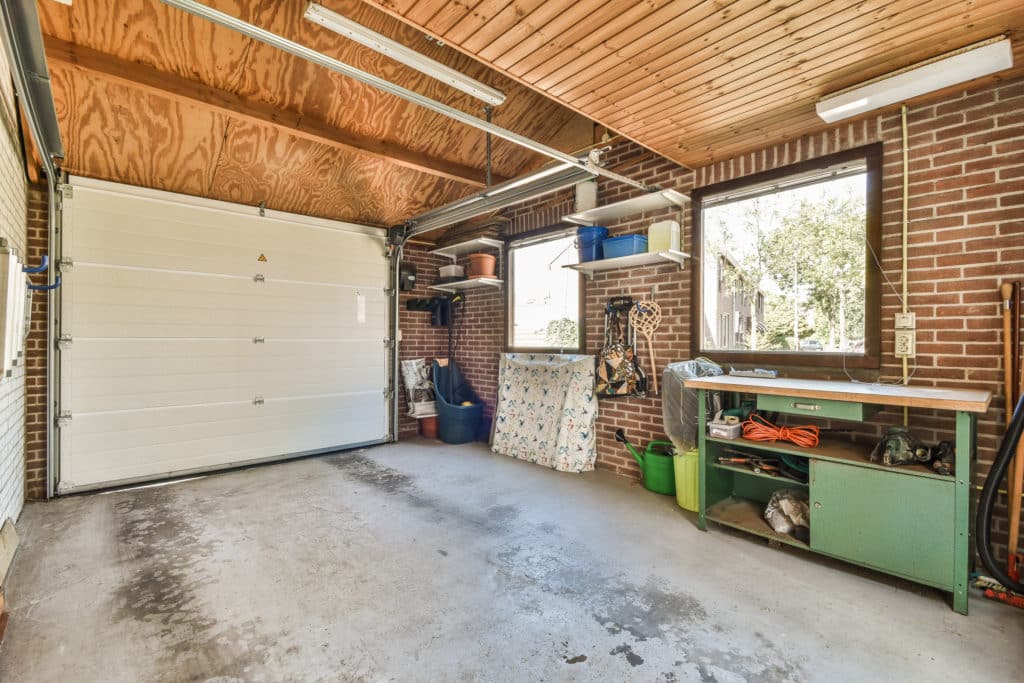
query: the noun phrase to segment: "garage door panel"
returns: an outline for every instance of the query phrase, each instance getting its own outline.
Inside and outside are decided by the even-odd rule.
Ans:
[[[388,303],[381,286],[339,286],[275,281],[255,282],[251,278],[217,277],[162,271],[77,266],[65,281],[65,296],[70,305],[66,314],[64,331],[75,337],[213,337],[344,338],[379,339],[386,324]]]
[[[67,229],[72,235],[64,243],[65,252],[73,251],[77,262],[247,276],[261,273],[278,278],[302,280],[311,272],[328,282],[337,283],[374,279],[384,259],[384,244],[380,235],[364,234],[355,225],[350,229],[304,225],[268,218],[259,219],[254,207],[252,217],[229,211],[197,211],[196,207],[137,197],[118,196],[113,202],[109,193],[83,190],[74,195],[75,214]],[[139,220],[145,220],[147,230],[141,234],[138,228]]]
[[[59,491],[64,492],[130,480],[138,480],[384,440],[388,426],[387,377],[387,269],[384,232],[365,227],[270,212],[263,218],[254,209],[98,181],[74,179],[72,196],[64,198],[63,253],[74,265],[62,270],[61,413]]]
[[[62,492],[109,482],[164,475],[330,448],[340,444],[356,444],[378,440],[385,422],[385,404],[383,395],[354,394],[291,400],[267,401],[264,405],[227,404],[141,411],[134,413],[101,413],[78,416],[61,432],[62,450],[73,455],[62,460]],[[360,420],[338,419],[340,415],[357,415]]]
[[[258,345],[246,340],[78,340],[67,351],[69,376],[63,379],[66,390],[65,403],[73,412],[118,411],[179,405],[252,400],[258,395],[268,399],[328,394],[340,391],[357,392],[379,390],[386,378],[386,363],[382,353],[368,353],[363,341],[333,341],[326,342],[269,340]]]

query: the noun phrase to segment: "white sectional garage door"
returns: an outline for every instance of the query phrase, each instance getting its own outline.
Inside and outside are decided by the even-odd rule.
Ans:
[[[76,177],[63,203],[63,258],[61,304],[59,493],[149,479],[382,441],[387,431],[387,353],[383,341],[387,334],[387,263],[382,230],[273,212],[261,217],[258,209]]]

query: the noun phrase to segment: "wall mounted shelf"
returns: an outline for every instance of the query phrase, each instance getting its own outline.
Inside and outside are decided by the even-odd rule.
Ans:
[[[453,282],[441,285],[433,285],[427,288],[434,290],[449,292],[454,292],[487,287],[502,287],[503,280],[492,278],[476,278]]]
[[[679,251],[669,250],[660,252],[647,252],[615,258],[598,260],[563,266],[586,274],[588,278],[592,279],[595,272],[628,268],[633,268],[658,265],[667,262],[677,263],[681,269],[689,254]]]
[[[563,216],[564,221],[581,225],[604,225],[624,217],[638,215],[648,211],[653,211],[674,206],[680,207],[684,206],[690,202],[690,198],[684,194],[675,190],[662,190],[611,204]]]
[[[460,256],[471,253],[476,253],[488,249],[501,249],[504,245],[504,241],[494,238],[480,237],[474,239],[434,249],[430,253],[449,258],[454,264]]]

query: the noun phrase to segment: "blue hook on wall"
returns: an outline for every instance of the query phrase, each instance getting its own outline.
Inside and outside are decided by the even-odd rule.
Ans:
[[[41,258],[40,266],[36,267],[23,266],[22,271],[30,274],[41,273],[47,271],[48,267],[48,255],[44,254]]]
[[[53,290],[61,286],[61,276],[58,274],[55,279],[55,283],[48,285],[38,285],[30,284],[26,287],[30,290],[35,291],[46,291]]]

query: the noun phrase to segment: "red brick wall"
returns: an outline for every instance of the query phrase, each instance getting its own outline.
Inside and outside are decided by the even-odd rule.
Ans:
[[[47,293],[35,292],[32,299],[31,325],[26,345],[25,453],[26,469],[26,499],[43,499],[46,494],[46,389],[47,339],[46,331],[47,319]],[[39,263],[48,248],[47,215],[47,187],[42,185],[28,187],[28,217],[27,261],[33,264]],[[35,284],[44,284],[46,280],[44,275],[31,276]]]
[[[917,353],[914,383],[987,388],[994,393],[992,408],[979,419],[977,484],[982,483],[1004,425],[998,284],[1003,280],[1024,279],[1024,82],[1020,80],[967,91],[909,109],[910,171],[909,306],[917,315]],[[901,179],[900,117],[897,111],[848,123],[690,172],[629,144],[617,145],[608,158],[608,165],[635,179],[684,191],[882,140],[884,148],[882,268],[897,289],[900,285]],[[618,294],[648,296],[653,285],[666,314],[655,344],[659,364],[690,357],[690,274],[668,265],[626,273],[608,272],[585,284],[587,351],[594,354],[601,345],[601,308],[605,299]],[[624,427],[632,440],[643,441],[662,436],[660,398],[602,400],[598,429],[598,466],[635,477],[634,462],[610,436],[616,427]],[[571,196],[563,194],[508,211],[513,234],[553,224],[571,208]],[[885,285],[882,300],[882,366],[879,373],[867,373],[865,378],[899,375],[901,367],[893,355],[893,316],[900,306],[897,296]],[[483,387],[504,342],[494,333],[486,336],[485,348],[462,348],[459,361],[480,370],[470,378]],[[952,416],[944,412],[911,411],[914,430],[929,441],[952,436]],[[504,330],[503,299],[483,300],[475,312],[480,326],[491,320],[491,330]],[[639,192],[622,185],[600,181],[600,203],[608,203]],[[890,412],[881,414],[867,429],[864,438],[873,439],[903,414]],[[642,232],[656,216],[646,215],[612,228],[612,233]],[[684,251],[692,248],[689,211],[682,214]],[[842,371],[805,369],[808,375],[844,379]],[[997,519],[994,535],[998,542],[1006,527]]]
[[[414,290],[400,293],[400,303],[399,324],[402,335],[402,340],[399,345],[399,359],[427,358],[428,363],[438,357],[445,357],[447,353],[447,329],[442,327],[431,327],[430,312],[410,311],[405,308],[407,301],[417,298],[429,298],[443,293],[428,288],[437,282],[439,266],[450,264],[450,260],[433,255],[427,248],[415,245],[407,245],[403,252],[403,263],[415,265],[417,273],[417,282]],[[404,381],[399,376],[400,401],[399,438],[415,436],[418,430],[417,419],[408,416],[408,406],[406,400]]]
[[[999,283],[1024,278],[1024,81],[1018,80],[965,91],[936,101],[908,108],[909,170],[908,306],[917,316],[917,358],[912,360],[913,383],[989,389],[994,395],[990,410],[978,420],[978,458],[974,484],[983,483],[1005,425]],[[882,268],[897,290],[901,288],[901,241],[902,176],[901,119],[898,111],[835,127],[824,132],[697,170],[697,184],[709,184],[876,141],[884,144]],[[892,287],[882,286],[882,376],[900,376],[902,363],[894,357],[893,317],[901,305]],[[911,410],[910,423],[920,437],[931,442],[953,437],[953,416],[948,412]],[[864,436],[876,439],[887,425],[902,420],[902,411],[887,411],[874,420]],[[992,537],[998,545],[1006,542],[1005,514],[996,514]]]
[[[486,420],[492,419],[497,393],[498,355],[505,350],[505,336],[504,319],[505,293],[503,288],[480,288],[467,291],[465,303],[456,309],[455,328],[459,330],[456,360],[470,384],[485,403],[484,416]]]

